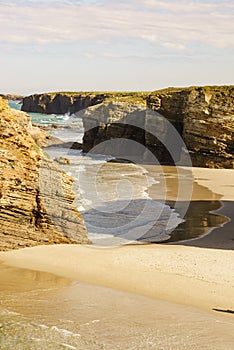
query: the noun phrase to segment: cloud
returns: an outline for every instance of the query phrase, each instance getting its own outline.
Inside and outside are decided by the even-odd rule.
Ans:
[[[154,44],[158,44],[176,51],[185,51],[187,46],[191,45],[195,42],[218,48],[225,48],[234,47],[234,6],[233,1],[186,1],[168,0],[164,1],[152,0],[105,1],[100,2],[96,1],[37,1],[23,0],[21,1],[0,1],[0,41],[11,43],[25,43],[43,45],[53,43],[79,43],[86,42],[95,43],[102,41],[113,43],[117,40],[135,39]]]
[[[174,49],[178,51],[187,51],[187,49],[185,45],[178,43],[166,42],[162,44],[164,45],[163,46],[166,48],[170,49]]]

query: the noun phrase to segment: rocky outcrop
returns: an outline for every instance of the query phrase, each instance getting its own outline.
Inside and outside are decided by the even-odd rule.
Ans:
[[[146,99],[148,93],[127,93],[129,92],[123,93],[124,92],[116,93],[109,93],[105,92],[101,93],[87,92],[73,92],[71,93],[65,92],[63,93],[54,93],[36,94],[28,96],[23,99],[22,111],[28,112],[32,112],[50,114],[64,114],[68,113],[72,114],[77,112],[88,107],[99,104],[108,99],[112,98],[123,99],[134,96],[139,99]]]
[[[132,157],[132,161],[138,162],[144,152],[144,148],[142,148],[136,152],[136,147],[144,143],[145,132],[144,128],[145,122],[145,111],[146,107],[144,103],[134,104],[128,102],[110,101],[112,102],[107,101],[96,106],[90,107],[85,110],[78,113],[77,115],[83,118],[83,123],[85,132],[83,139],[83,152],[90,152],[100,154],[109,154],[119,158]],[[133,141],[132,146],[128,143],[128,147],[125,141],[129,139]],[[104,142],[110,140],[113,142]],[[118,142],[114,142],[115,138]]]
[[[124,157],[123,147],[124,141],[113,142],[114,138],[129,139],[136,141],[154,154],[161,164],[175,164],[189,165],[183,162],[184,157],[188,159],[184,150],[186,146],[192,161],[193,166],[198,166],[216,168],[234,168],[234,86],[220,86],[218,87],[194,87],[182,89],[175,89],[171,88],[154,92],[147,97],[147,105],[148,109],[141,105],[134,103],[110,102],[106,101],[97,106],[91,107],[79,114],[83,119],[85,131],[83,142],[83,151],[88,152],[101,152],[119,157]],[[145,162],[149,161],[142,148],[138,147],[138,158]],[[130,143],[126,144],[125,155],[129,156]],[[178,131],[179,138],[174,132],[170,124]],[[112,140],[107,144],[106,140]]]
[[[12,94],[0,94],[0,97],[7,100],[18,100],[22,101],[24,96],[20,95]]]
[[[184,89],[168,89],[153,93],[148,97],[147,102],[148,107],[158,112],[168,119],[176,128],[182,137],[189,151],[192,160],[193,166],[197,166],[215,168],[234,168],[234,86],[212,86],[210,87],[195,87]]]
[[[67,243],[89,243],[85,226],[82,218],[73,203],[74,198],[74,194],[71,189],[73,180],[67,175],[53,162],[45,158],[43,152],[35,142],[31,134],[33,130],[30,123],[30,119],[25,113],[17,111],[10,110],[5,102],[0,98],[0,175],[0,231],[1,235],[0,246],[0,250],[7,250],[44,244]]]

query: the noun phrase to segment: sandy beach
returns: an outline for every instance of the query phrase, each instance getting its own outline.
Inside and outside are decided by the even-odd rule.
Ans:
[[[109,350],[109,349],[180,350],[195,349],[232,350],[234,338],[233,329],[233,315],[216,312],[211,312],[193,307],[165,301],[120,290],[72,280],[49,273],[7,266],[0,264],[1,281],[0,290],[1,304],[0,317],[1,321],[0,328],[1,337],[4,341],[2,349],[9,349],[18,347],[35,350],[42,349],[54,349]]]
[[[109,249],[94,248],[87,246],[63,245],[43,246],[8,252],[0,254],[0,258],[5,264],[19,267],[48,272],[76,280],[118,289],[177,303],[194,306],[208,310],[215,308],[224,309],[234,309],[234,251],[229,251],[204,249],[189,247],[156,245],[138,246],[128,246]]]
[[[16,268],[12,283],[15,287],[16,293],[20,285],[27,289],[40,288],[46,291],[34,301],[28,309],[19,300],[16,306],[10,301],[12,309],[24,313],[30,313],[41,299],[50,300],[49,305],[54,305],[52,311],[46,307],[47,318],[55,311],[54,321],[62,311],[66,314],[69,304],[76,320],[81,307],[84,313],[82,320],[88,316],[95,321],[90,323],[97,333],[99,341],[113,341],[112,347],[125,343],[124,337],[118,336],[124,332],[130,332],[132,326],[135,330],[134,344],[142,344],[144,349],[159,349],[159,344],[165,349],[186,349],[192,344],[187,335],[193,338],[193,349],[232,349],[233,340],[232,331],[234,323],[233,314],[224,312],[225,310],[234,311],[234,305],[233,198],[233,170],[193,169],[194,181],[192,201],[212,201],[221,205],[217,213],[227,218],[224,224],[215,228],[209,233],[190,241],[166,244],[126,245],[127,246],[101,248],[90,245],[51,245],[28,248],[0,253],[2,282],[4,287],[7,274],[6,269]],[[177,184],[176,177],[171,169],[167,168],[167,199],[175,201]],[[103,320],[109,319],[106,327],[111,329],[111,335],[116,332],[117,340],[105,334],[103,326],[96,324],[94,313],[102,314]],[[136,336],[142,332],[153,337],[152,343],[157,345],[148,347],[148,341]],[[54,301],[49,293],[62,294],[60,301],[61,305]],[[79,287],[62,287],[69,285],[70,281],[77,281]],[[162,332],[162,341],[155,332],[154,325],[157,319],[157,332]],[[159,199],[160,195],[154,187],[152,191],[155,199]],[[21,277],[29,270],[27,280],[21,282]],[[81,349],[89,349],[86,343],[79,343]],[[131,349],[132,343],[128,333],[128,342],[127,348]],[[91,333],[85,331],[86,338],[93,339]],[[135,328],[134,318],[138,320],[139,328]],[[103,347],[95,347],[92,342],[90,349],[100,349]],[[69,302],[71,293],[77,297]],[[51,283],[53,292],[48,292]],[[82,308],[85,299],[86,311]],[[65,329],[71,329],[68,323]],[[125,321],[131,326],[124,326]],[[96,310],[91,312],[90,307]],[[32,282],[30,276],[34,276]],[[151,334],[147,333],[151,328]],[[103,348],[109,348],[106,344]]]
[[[177,303],[194,306],[210,310],[214,308],[227,309],[234,309],[234,253],[232,249],[233,239],[233,223],[231,219],[221,227],[214,228],[212,232],[203,237],[184,243],[161,245],[132,245],[113,248],[99,248],[94,246],[66,245],[41,246],[0,253],[0,259],[4,264],[51,273],[76,280],[118,289]],[[194,178],[192,201],[220,200],[226,203],[221,209],[224,216],[226,208],[228,215],[233,215],[232,207],[234,198],[233,187],[233,170],[228,170],[193,168],[192,171]],[[165,167],[163,171],[171,176],[167,178],[167,199],[176,200],[177,186],[175,168]],[[219,242],[223,242],[227,246],[231,245],[230,250],[216,249],[207,249],[212,242],[215,235],[214,241],[220,249]],[[156,199],[159,195],[156,190],[152,197]],[[157,179],[157,172],[152,175]],[[151,172],[156,168],[147,169]],[[187,173],[189,169],[182,169]],[[215,243],[212,248],[216,248]]]

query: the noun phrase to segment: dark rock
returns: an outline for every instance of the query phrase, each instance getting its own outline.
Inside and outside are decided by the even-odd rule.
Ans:
[[[70,164],[70,160],[66,158],[62,157],[57,157],[53,160],[56,162],[62,165],[69,165]]]
[[[63,92],[59,93],[54,93],[36,94],[28,96],[23,98],[22,110],[28,112],[33,112],[51,114],[64,114],[68,113],[73,114],[86,108],[92,106],[99,104],[106,100],[111,99],[122,101],[128,101],[133,99],[135,101],[141,101],[146,99],[148,93],[140,92],[130,93],[132,92],[95,92],[76,92],[70,93]]]

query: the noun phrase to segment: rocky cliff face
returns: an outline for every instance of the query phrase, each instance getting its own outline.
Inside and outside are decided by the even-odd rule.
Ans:
[[[32,112],[49,114],[53,114],[53,113],[57,114],[74,113],[89,106],[100,103],[105,99],[105,95],[101,94],[66,94],[59,93],[55,94],[37,94],[26,97],[23,100],[22,110],[28,112]]]
[[[97,106],[89,107],[82,115],[85,131],[83,142],[83,150],[87,152],[97,148],[98,144],[102,142],[103,152],[114,155],[118,154],[118,148],[111,149],[104,141],[116,138],[125,138],[135,140],[153,153],[161,164],[182,164],[184,142],[189,152],[193,166],[198,166],[216,168],[234,168],[234,87],[198,87],[182,89],[168,89],[154,92],[147,97],[147,108],[134,103],[131,105],[114,102],[108,104],[105,102]],[[164,120],[170,122],[182,138],[182,142],[176,140],[172,130]],[[143,162],[148,160],[143,155],[138,153]],[[171,151],[175,153],[172,158]],[[150,113],[151,109],[156,113]],[[97,150],[101,151],[101,145]],[[122,140],[118,145],[124,142]]]
[[[177,129],[181,135],[189,151],[194,166],[222,168],[234,168],[234,86],[215,86],[213,87],[199,87],[184,89],[168,89],[153,93],[148,98],[147,103],[148,107],[160,113],[168,119]]]
[[[0,190],[0,231],[1,235],[0,246],[0,250],[7,250],[44,244],[67,243],[89,243],[87,236],[87,232],[82,218],[77,210],[73,205],[74,195],[71,189],[72,183],[72,179],[64,173],[52,162],[45,158],[42,150],[37,145],[31,135],[32,129],[29,118],[25,113],[14,111],[9,109],[7,103],[0,98],[0,181],[1,185]]]
[[[101,93],[83,92],[77,93],[54,93],[36,94],[25,97],[23,100],[22,110],[26,112],[32,112],[50,114],[63,114],[68,113],[72,114],[88,107],[99,104],[108,99],[113,97],[118,98],[123,98],[134,95],[141,99],[146,99],[148,93]]]
[[[140,161],[140,158],[144,152],[144,149],[138,150],[140,153],[135,152],[135,147],[139,144],[144,144],[145,134],[144,128],[145,122],[145,104],[143,103],[133,104],[128,102],[114,101],[106,101],[101,104],[91,107],[77,114],[79,116],[83,118],[83,123],[85,132],[83,139],[83,152],[90,152],[100,154],[109,154],[117,157],[132,156],[134,161]],[[132,148],[129,143],[127,147],[125,140],[129,140],[129,139],[133,141]],[[103,142],[108,140],[112,140],[112,142]],[[117,142],[113,142],[116,138]],[[138,159],[134,158],[136,155]]]

